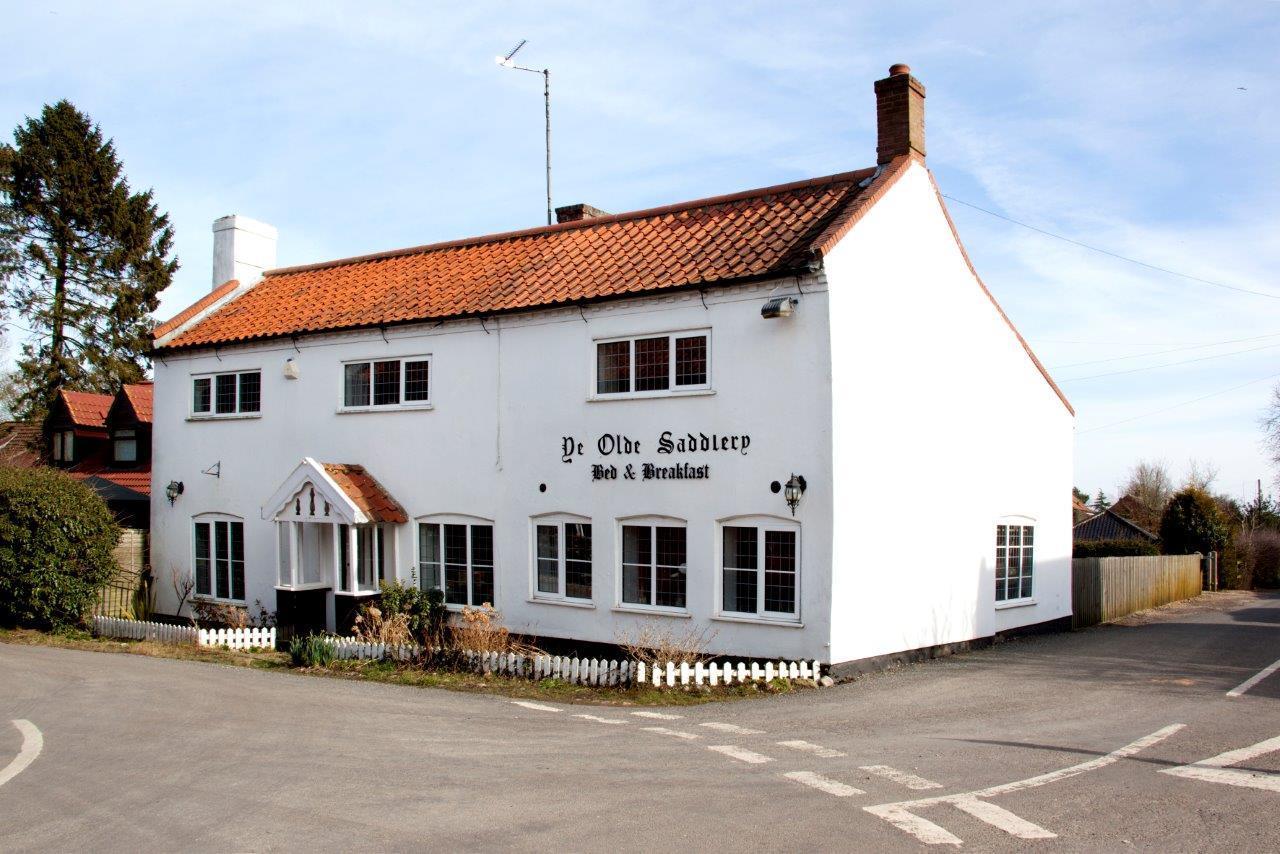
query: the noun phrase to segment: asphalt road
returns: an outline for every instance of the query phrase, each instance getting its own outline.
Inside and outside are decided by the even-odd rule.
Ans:
[[[0,851],[680,850],[771,851],[1023,850],[1280,851],[1280,672],[1261,679],[1240,697],[1227,693],[1280,658],[1280,597],[1218,594],[1117,625],[1011,643],[819,691],[762,700],[650,711],[677,717],[640,716],[632,709],[516,703],[504,698],[319,679],[143,657],[0,645]]]

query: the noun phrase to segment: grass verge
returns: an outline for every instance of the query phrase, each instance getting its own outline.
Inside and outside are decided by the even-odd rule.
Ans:
[[[576,704],[611,706],[660,706],[693,705],[788,693],[812,687],[812,683],[775,680],[771,683],[726,686],[659,689],[649,686],[625,688],[577,685],[555,679],[531,680],[504,676],[446,671],[429,671],[388,661],[337,661],[327,667],[293,668],[286,653],[273,651],[239,652],[218,648],[94,637],[85,631],[49,633],[25,629],[0,629],[0,643],[43,646],[195,661],[273,671],[287,671],[313,676],[367,681],[421,688],[432,688]]]

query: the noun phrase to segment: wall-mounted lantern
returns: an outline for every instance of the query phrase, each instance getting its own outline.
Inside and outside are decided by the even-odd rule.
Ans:
[[[183,494],[184,490],[184,484],[179,481],[170,481],[165,488],[165,494],[170,504],[173,505],[179,495]]]
[[[784,318],[792,316],[799,301],[792,297],[779,297],[768,300],[761,309],[761,314],[764,319]]]
[[[804,476],[798,476],[793,473],[784,488],[784,495],[786,502],[794,517],[797,507],[803,495],[807,488],[807,484]]]

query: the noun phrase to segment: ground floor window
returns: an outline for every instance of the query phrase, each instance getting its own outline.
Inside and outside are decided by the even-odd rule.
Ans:
[[[793,617],[797,616],[798,531],[793,527],[764,522],[760,524],[740,523],[722,525],[722,610],[727,613],[766,616],[782,616]]]
[[[629,524],[622,525],[622,603],[628,604],[682,609],[686,608],[687,562],[686,531],[685,527],[666,524]]]
[[[534,526],[535,546],[535,594],[540,597],[590,600],[592,596],[592,527],[589,522],[576,520],[539,519]]]
[[[423,589],[443,589],[447,604],[480,606],[494,603],[494,553],[492,524],[426,520],[419,522],[419,582]]]
[[[1034,537],[1034,526],[1017,524],[997,524],[996,529],[995,596],[996,602],[1030,598],[1032,594]]]
[[[195,595],[242,602],[245,598],[244,532],[242,521],[229,519],[203,518],[193,522]]]

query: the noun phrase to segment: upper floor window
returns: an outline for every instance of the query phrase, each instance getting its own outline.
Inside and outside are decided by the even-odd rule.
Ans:
[[[758,524],[751,520],[737,520],[721,526],[722,544],[722,612],[726,614],[754,615],[764,617],[798,617],[797,583],[799,559],[797,526],[781,520],[763,519]]]
[[[540,517],[534,520],[535,598],[563,599],[589,601],[592,597],[592,526],[589,521],[573,517],[559,518]]]
[[[193,378],[192,414],[197,416],[208,417],[259,414],[261,401],[261,371],[256,371],[231,372],[197,376]]]
[[[709,357],[710,353],[710,330],[698,330],[596,341],[595,395],[602,396],[651,395],[683,391],[710,389]]]
[[[74,463],[74,431],[57,431],[52,434],[52,457],[55,462]]]
[[[117,463],[124,462],[137,462],[137,438],[135,429],[120,429],[113,432],[113,451],[114,459]]]
[[[430,404],[430,356],[413,356],[387,360],[366,360],[344,363],[343,408],[348,409],[407,406],[424,406]]]
[[[1033,592],[1034,526],[1018,524],[998,524],[996,528],[995,597],[997,602],[1031,598]]]
[[[675,609],[686,608],[687,565],[686,528],[682,525],[659,522],[655,524],[640,524],[628,523],[622,525],[622,547],[621,600],[623,604]]]
[[[195,595],[238,602],[245,601],[245,562],[243,521],[230,517],[205,516],[195,518],[193,525],[193,543]]]
[[[494,604],[494,552],[493,527],[491,523],[471,524],[468,517],[435,517],[419,522],[419,582],[423,590],[435,588],[444,590],[446,604],[461,606]]]

